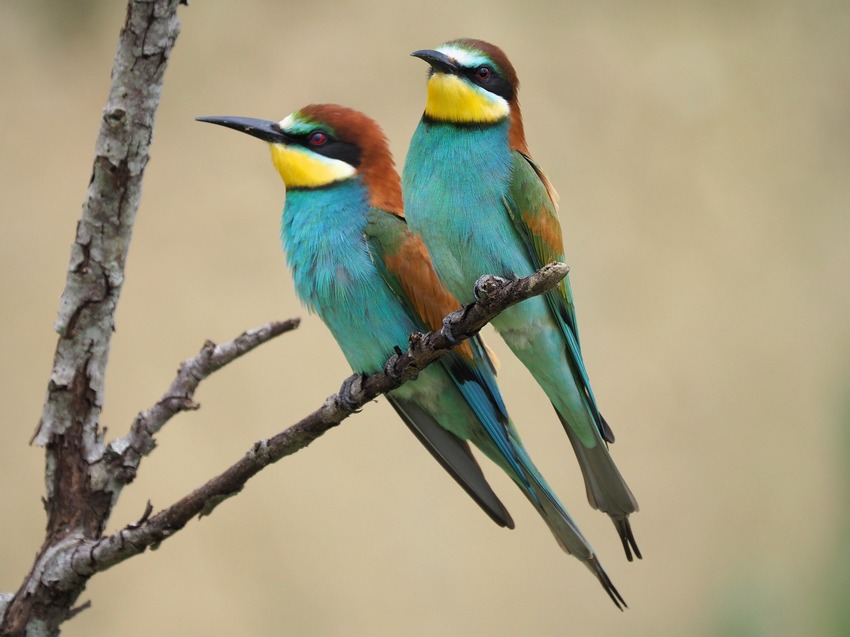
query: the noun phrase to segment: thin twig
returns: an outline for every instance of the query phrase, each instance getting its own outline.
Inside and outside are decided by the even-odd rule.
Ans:
[[[132,481],[142,457],[149,454],[155,447],[154,435],[175,415],[181,411],[196,410],[201,406],[193,399],[200,382],[216,371],[259,346],[280,335],[295,329],[300,325],[300,319],[293,318],[285,321],[272,322],[245,332],[230,342],[220,345],[207,341],[196,356],[183,362],[180,366],[176,376],[162,397],[153,405],[138,415],[133,422],[129,433],[111,443],[108,448],[112,466],[116,472],[114,478],[128,483]]]

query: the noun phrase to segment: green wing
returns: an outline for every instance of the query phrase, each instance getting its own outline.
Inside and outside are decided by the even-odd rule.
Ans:
[[[514,150],[512,179],[509,191],[505,199],[505,207],[522,241],[533,266],[536,270],[553,261],[565,261],[563,241],[556,205],[557,195],[546,177],[532,159]],[[613,434],[599,412],[582,357],[573,297],[568,275],[554,290],[546,294],[546,300],[567,341],[568,355],[573,362],[586,394],[599,430],[604,439],[613,442]]]

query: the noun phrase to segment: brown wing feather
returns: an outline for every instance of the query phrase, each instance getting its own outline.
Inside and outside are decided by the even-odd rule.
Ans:
[[[442,321],[445,316],[460,308],[460,304],[442,285],[437,276],[426,248],[419,237],[409,232],[396,253],[386,257],[385,263],[388,270],[397,276],[405,293],[411,301],[415,310],[432,330],[439,330],[442,326]],[[454,349],[466,358],[472,360],[473,354],[469,344],[464,342]]]

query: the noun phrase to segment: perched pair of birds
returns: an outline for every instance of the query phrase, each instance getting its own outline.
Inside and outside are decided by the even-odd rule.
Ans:
[[[474,300],[473,287],[480,275],[494,274],[507,278],[528,275],[548,262],[565,259],[554,188],[530,156],[524,135],[515,70],[501,49],[482,40],[462,39],[411,54],[430,64],[425,111],[410,144],[401,181],[380,127],[362,113],[337,105],[310,104],[278,122],[236,117],[198,118],[244,132],[270,143],[272,159],[286,186],[281,237],[299,298],[326,323],[356,373],[378,372],[396,347],[406,348],[410,332],[440,328],[443,316]],[[479,338],[474,337],[386,397],[417,438],[498,525],[513,528],[513,520],[487,482],[468,445],[469,440],[512,478],[544,519],[562,548],[589,566],[617,607],[626,606],[590,545],[530,459],[502,401],[488,354]],[[505,310],[492,324],[536,379],[552,403],[579,460],[590,504],[611,516],[629,560],[641,556],[627,518],[639,506],[607,451],[614,434],[600,413],[583,362],[569,280],[565,279],[555,290]]]

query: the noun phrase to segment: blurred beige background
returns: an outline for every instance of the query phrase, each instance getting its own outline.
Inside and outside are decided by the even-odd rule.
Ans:
[[[502,45],[518,68],[529,146],[562,195],[562,216],[586,355],[596,394],[619,439],[612,452],[643,506],[632,522],[645,559],[628,565],[609,520],[590,510],[567,439],[541,392],[493,334],[506,400],[538,463],[592,541],[631,609],[621,615],[581,564],[563,553],[514,485],[488,466],[492,481],[518,522],[513,533],[495,527],[427,455],[382,401],[250,482],[245,492],[152,551],[96,577],[84,594],[94,605],[65,626],[64,635],[377,635],[789,635],[850,633],[848,515],[850,300],[850,5],[844,2],[537,3],[531,2],[198,2],[181,9],[183,31],[169,66],[113,343],[103,423],[115,436],[162,393],[180,361],[194,354],[206,338],[222,341],[270,319],[304,315],[303,326],[220,372],[200,388],[201,410],[170,422],[112,517],[111,530],[138,518],[149,498],[158,510],[237,459],[255,440],[270,435],[319,406],[349,372],[327,330],[297,304],[277,233],[284,190],[261,142],[192,121],[198,115],[240,115],[276,119],[311,101],[336,101],[363,109],[385,126],[400,165],[423,106],[426,65],[407,54],[462,35],[484,38]],[[0,2],[0,157],[0,279],[2,283],[0,409],[0,592],[16,590],[42,539],[43,452],[26,444],[38,420],[56,339],[52,328],[106,93],[124,3],[60,2]]]

